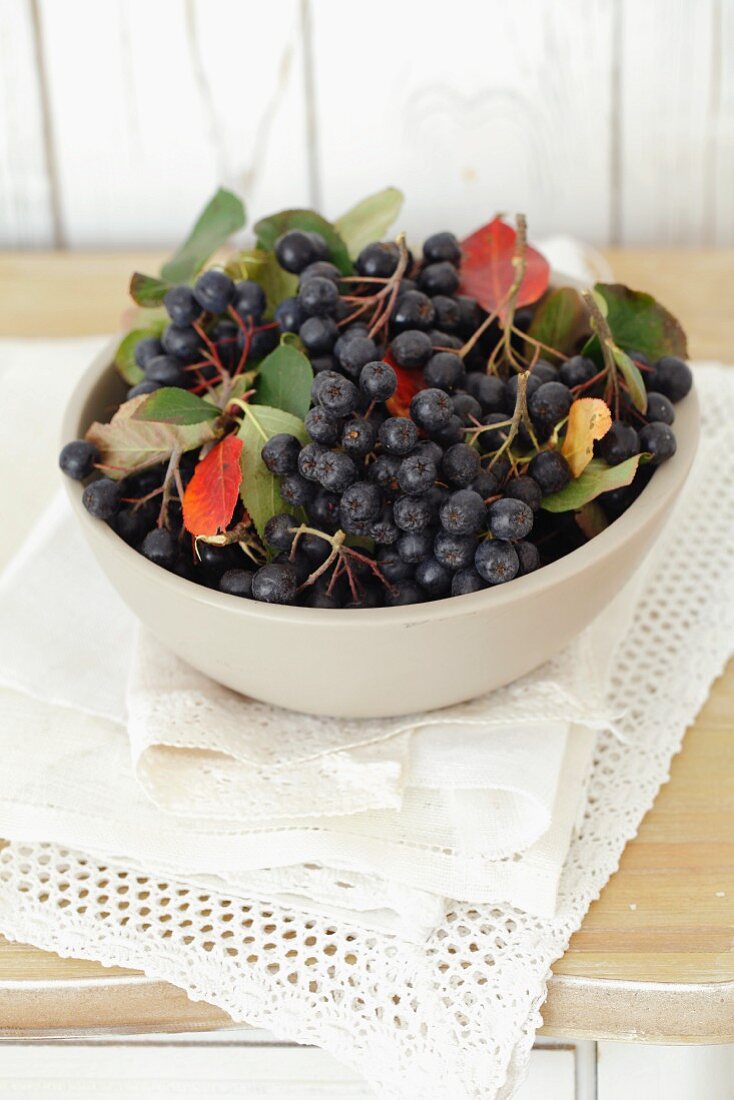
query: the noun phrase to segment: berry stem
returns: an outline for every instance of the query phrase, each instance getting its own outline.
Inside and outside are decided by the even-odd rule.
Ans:
[[[525,426],[534,448],[539,451],[539,446],[528,411],[527,400],[527,386],[530,375],[529,371],[525,371],[518,376],[516,401],[508,433],[504,442],[494,455],[488,466],[489,471],[501,456],[509,450],[517,434],[521,424]]]
[[[582,297],[591,317],[591,323],[600,343],[605,369],[603,373],[607,375],[610,380],[614,403],[615,417],[619,419],[619,385],[618,370],[614,355],[615,344],[611,330],[593,292],[589,290],[583,290]]]

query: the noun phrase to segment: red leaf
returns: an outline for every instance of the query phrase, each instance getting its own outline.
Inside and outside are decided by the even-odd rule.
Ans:
[[[391,416],[408,417],[410,402],[415,394],[426,387],[421,369],[414,369],[408,370],[397,365],[388,350],[382,360],[392,366],[397,376],[397,385],[396,390],[392,397],[386,402],[386,406]]]
[[[196,536],[214,535],[226,528],[231,519],[238,499],[241,476],[240,459],[243,443],[236,435],[229,435],[213,448],[197,466],[184,494],[183,505],[183,516],[185,529]]]
[[[476,299],[488,313],[498,311],[501,318],[504,313],[504,306],[515,277],[515,270],[512,263],[515,247],[516,231],[497,216],[493,221],[477,230],[462,242],[461,292]],[[537,301],[548,287],[550,272],[549,264],[541,254],[528,245],[526,249],[526,271],[515,302],[518,307]]]

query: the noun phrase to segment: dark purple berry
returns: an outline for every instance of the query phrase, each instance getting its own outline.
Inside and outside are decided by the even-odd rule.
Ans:
[[[270,518],[265,525],[264,532],[265,541],[271,546],[278,550],[285,551],[290,551],[296,530],[299,526],[299,521],[293,516],[286,513],[278,513]]]
[[[298,275],[310,264],[319,259],[319,249],[309,233],[297,229],[286,232],[275,241],[275,255],[280,266],[285,270]]]
[[[281,332],[298,332],[299,328],[306,318],[300,303],[296,296],[284,298],[276,308],[274,314],[274,318],[278,324]]]
[[[432,328],[435,320],[435,310],[430,298],[422,292],[411,290],[400,296],[394,308],[392,315],[392,326],[394,331],[398,333],[415,329],[426,331]]]
[[[654,383],[651,388],[669,398],[673,403],[677,403],[689,393],[693,383],[692,371],[686,362],[679,358],[672,356],[663,356],[654,365],[652,375]]]
[[[639,433],[639,442],[641,451],[652,454],[651,464],[656,466],[666,461],[675,454],[677,445],[675,436],[670,426],[664,423],[654,422],[644,426]]]
[[[542,451],[530,462],[529,473],[539,485],[544,496],[557,492],[564,488],[571,478],[569,467],[564,457],[558,451]]]
[[[341,436],[342,446],[346,452],[354,457],[360,458],[364,457],[374,449],[377,437],[377,429],[373,423],[364,419],[356,418],[349,421],[344,425]]]
[[[497,585],[511,580],[518,574],[520,567],[519,557],[513,545],[509,542],[493,539],[480,542],[476,550],[474,561],[475,567],[480,576],[490,585]]]
[[[573,388],[588,382],[598,373],[599,369],[592,359],[577,354],[564,362],[560,367],[558,373],[558,380],[568,387]]]
[[[316,469],[316,478],[323,488],[336,493],[341,493],[357,480],[357,471],[354,461],[347,454],[333,451],[323,451],[318,459]]]
[[[537,482],[527,474],[509,480],[504,490],[505,496],[523,502],[531,508],[533,512],[537,512],[540,508],[543,494]]]
[[[299,288],[298,297],[304,312],[309,316],[327,316],[335,313],[339,300],[339,292],[337,287],[331,279],[317,276],[310,279]]]
[[[486,583],[473,566],[456,572],[453,576],[451,586],[451,596],[457,596],[471,594],[486,588]]]
[[[459,488],[467,488],[480,473],[480,460],[478,451],[464,442],[452,445],[445,451],[441,465],[442,479],[446,480],[450,485]]]
[[[534,543],[522,540],[514,544],[520,564],[519,575],[524,575],[537,569],[540,565],[540,554],[538,548]]]
[[[454,265],[447,261],[438,261],[426,265],[419,274],[418,283],[420,289],[431,296],[438,295],[452,295],[459,287],[459,275]]]
[[[654,391],[647,393],[647,407],[645,415],[648,421],[653,422],[659,422],[672,425],[675,419],[675,411],[674,406],[670,399],[664,395]]]
[[[387,401],[394,393],[397,386],[397,376],[392,366],[382,361],[373,361],[365,364],[360,371],[359,380],[360,387],[370,401]]]
[[[447,231],[442,231],[431,235],[425,241],[423,245],[423,254],[425,261],[429,264],[443,262],[448,262],[457,266],[461,259],[461,248],[455,235]]]
[[[599,442],[598,447],[599,454],[608,464],[613,466],[622,463],[636,454],[640,453],[640,442],[636,430],[630,425],[620,420],[615,420],[607,432]]]
[[[365,246],[359,254],[355,264],[356,269],[359,274],[372,278],[389,278],[396,271],[400,255],[398,246],[392,242],[375,242]]]
[[[202,310],[213,313],[225,313],[233,298],[235,287],[233,280],[222,271],[212,269],[202,273],[195,282],[193,292],[195,298]]]
[[[255,573],[252,583],[252,596],[257,600],[269,603],[289,604],[294,602],[296,594],[297,582],[296,570],[292,565],[271,563],[262,567]]]
[[[236,568],[228,570],[220,577],[218,586],[220,591],[230,595],[245,598],[250,598],[252,594],[252,589],[253,575],[251,571],[243,569]]]
[[[309,436],[313,441],[326,446],[334,446],[340,438],[342,427],[341,419],[321,406],[313,406],[306,415],[304,422],[304,426]]]
[[[432,557],[418,563],[415,570],[415,581],[433,598],[439,598],[448,594],[452,584],[452,573]]]
[[[312,316],[305,319],[298,330],[298,335],[307,351],[312,355],[317,356],[331,352],[338,337],[338,328],[335,321],[331,317]]]
[[[436,560],[453,572],[469,567],[472,563],[476,541],[474,537],[454,533],[444,530],[440,530],[435,537],[433,549]]]
[[[232,304],[235,311],[243,320],[251,319],[255,324],[259,321],[265,311],[267,305],[265,292],[262,286],[253,280],[242,280],[236,284]]]
[[[449,424],[454,414],[452,401],[442,389],[423,389],[413,396],[410,403],[410,415],[415,424],[427,431],[437,431]]]
[[[280,494],[284,502],[293,507],[302,507],[308,505],[315,493],[315,487],[313,483],[308,481],[297,472],[293,472],[283,477],[280,483]]]
[[[388,453],[401,456],[407,455],[414,447],[418,439],[418,431],[414,421],[401,417],[391,417],[384,421],[380,426],[378,434],[380,442]]]
[[[153,359],[163,354],[163,345],[158,337],[151,336],[143,338],[136,344],[134,357],[136,363],[141,369],[145,370],[149,362]]]
[[[459,356],[452,352],[437,352],[429,360],[423,371],[424,380],[428,387],[437,388],[451,393],[462,385],[466,379],[463,362]]]
[[[66,444],[62,449],[59,456],[59,466],[64,473],[71,478],[79,481],[83,480],[91,474],[96,463],[100,461],[100,453],[93,444],[85,440],[78,440]]]
[[[429,526],[433,517],[433,511],[430,501],[424,496],[400,496],[393,505],[393,516],[396,526],[402,531],[413,533],[422,531]]]
[[[434,485],[437,477],[437,467],[430,457],[418,451],[407,455],[401,463],[398,473],[398,481],[401,491],[409,495],[419,495],[424,493]]]
[[[201,315],[201,308],[189,286],[182,285],[171,288],[166,294],[163,303],[171,319],[176,325],[185,326],[191,325]]]
[[[298,460],[302,445],[296,437],[287,433],[276,433],[262,447],[261,456],[268,470],[275,475],[282,476],[295,472],[298,467]]]
[[[141,553],[149,560],[155,564],[170,570],[175,565],[178,554],[178,544],[171,532],[162,527],[150,531],[145,537],[141,546]]]
[[[497,539],[512,541],[523,539],[529,534],[533,526],[533,512],[531,508],[520,500],[505,497],[489,505],[488,513],[488,522],[491,533]]]
[[[158,383],[160,386],[173,387],[186,387],[189,383],[189,376],[184,372],[182,362],[178,359],[171,355],[161,355],[151,360],[146,367],[146,380]]]
[[[82,498],[84,506],[93,517],[106,521],[111,519],[117,512],[121,504],[123,493],[122,484],[109,478],[104,477],[92,482],[85,487]]]
[[[477,493],[470,489],[462,489],[451,494],[443,503],[440,508],[440,519],[443,529],[453,534],[466,535],[477,535],[486,525],[486,508],[483,498]]]
[[[390,351],[397,365],[405,369],[418,369],[424,367],[433,353],[433,344],[427,332],[416,329],[409,329],[398,334],[391,342]]]

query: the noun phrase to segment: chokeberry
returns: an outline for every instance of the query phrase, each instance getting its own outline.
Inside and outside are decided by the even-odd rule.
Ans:
[[[471,594],[486,588],[486,583],[473,566],[468,568],[460,570],[453,575],[451,585],[451,596],[457,596]]]
[[[283,299],[274,311],[274,318],[277,322],[282,332],[297,332],[305,319],[305,314],[297,297],[294,296]]]
[[[430,295],[451,295],[457,290],[459,283],[459,275],[454,265],[447,261],[439,261],[425,265],[418,278],[418,284],[421,290]]]
[[[335,313],[339,299],[339,293],[338,289],[332,280],[321,276],[316,276],[310,279],[299,288],[298,297],[304,312],[309,316],[327,316]]]
[[[185,285],[180,285],[172,288],[165,294],[163,304],[171,319],[177,325],[186,326],[191,324],[201,315],[201,308],[195,297],[191,288]]]
[[[520,567],[519,555],[512,543],[496,539],[480,541],[474,556],[475,567],[480,576],[490,585],[497,585],[511,580],[518,574]]]
[[[424,493],[434,485],[437,477],[437,471],[436,464],[426,455],[417,451],[407,455],[402,461],[398,473],[398,482],[401,490],[408,495],[419,495]]]
[[[558,451],[542,451],[530,462],[529,473],[539,485],[544,496],[557,492],[564,488],[571,478],[569,467],[564,457]]]
[[[569,388],[574,388],[590,381],[599,371],[594,361],[581,355],[576,355],[565,361],[560,367],[558,373],[558,380]]]
[[[172,569],[178,557],[178,545],[176,539],[166,528],[160,527],[149,532],[145,537],[141,546],[141,553],[149,560],[155,564],[167,569]]]
[[[189,378],[183,369],[181,361],[170,354],[156,357],[149,362],[146,368],[146,377],[148,381],[157,382],[160,386],[185,387],[189,384]]]
[[[233,298],[235,287],[233,280],[223,272],[214,269],[210,269],[199,276],[194,285],[193,294],[201,309],[213,313],[225,313]]]
[[[65,445],[62,449],[59,456],[59,466],[66,475],[75,480],[83,480],[91,474],[96,463],[100,461],[100,454],[97,448],[91,443],[85,440],[76,440]]]
[[[252,596],[257,600],[268,603],[291,604],[296,597],[297,579],[295,567],[286,563],[271,563],[261,567],[254,575],[252,583]]]
[[[433,517],[433,511],[430,501],[424,496],[406,496],[398,497],[393,506],[393,516],[396,526],[402,531],[414,533],[421,531],[428,527]]]
[[[162,335],[162,344],[166,355],[174,357],[185,364],[201,361],[205,354],[199,334],[191,326],[181,326],[172,323]],[[145,372],[149,373],[151,363]]]
[[[436,534],[433,548],[435,558],[449,570],[454,571],[468,567],[472,561],[476,541],[474,537],[457,534],[442,529]]]
[[[674,406],[668,397],[658,392],[650,391],[647,395],[647,407],[645,415],[648,421],[653,422],[659,422],[672,425],[675,419],[675,411]]]
[[[315,485],[303,478],[297,471],[284,476],[280,483],[280,494],[284,502],[293,507],[302,507],[307,505],[312,499],[315,493]]]
[[[277,550],[290,551],[299,521],[293,516],[286,513],[277,513],[268,520],[264,529],[265,541]]]
[[[365,246],[359,254],[355,266],[359,274],[373,278],[387,278],[394,274],[398,264],[400,252],[397,245],[392,242],[375,242]]]
[[[318,443],[312,442],[302,447],[298,455],[297,462],[298,473],[307,480],[315,482],[318,481],[318,463],[325,450],[324,446]]]
[[[640,453],[640,442],[636,430],[629,424],[621,420],[615,420],[607,432],[598,443],[598,449],[601,456],[609,465],[617,465],[625,461],[634,455]]]
[[[329,450],[324,450],[319,457],[316,466],[316,478],[323,488],[340,494],[358,478],[357,470],[353,460],[348,454]]]
[[[277,239],[275,245],[275,255],[280,266],[287,271],[298,275],[310,264],[319,259],[318,248],[309,233],[297,229],[286,232]]]
[[[440,519],[443,529],[453,534],[464,535],[476,535],[485,527],[486,519],[486,508],[483,498],[472,489],[461,489],[451,494],[442,504],[440,508]]]
[[[664,356],[655,362],[651,377],[652,384],[651,388],[669,398],[673,403],[677,403],[689,393],[693,383],[693,376],[690,368],[686,362],[676,356]]]
[[[494,537],[501,540],[516,541],[523,539],[529,534],[533,526],[533,512],[530,506],[520,500],[504,497],[489,506],[488,513],[489,529]]]
[[[350,419],[344,426],[341,435],[342,446],[346,452],[354,457],[362,458],[371,452],[375,445],[377,437],[377,429],[371,421],[359,418]]]
[[[452,486],[459,488],[465,488],[470,485],[480,472],[480,460],[478,451],[469,445],[462,442],[449,447],[445,452],[441,464],[441,472],[445,480]]]
[[[112,521],[112,525],[117,534],[129,545],[136,546],[140,543],[151,528],[155,520],[149,509],[144,505],[137,509],[132,507],[120,509]],[[153,511],[157,511],[155,504]]]
[[[415,424],[427,431],[437,431],[449,424],[454,414],[452,401],[442,389],[431,388],[420,391],[412,397],[410,404],[410,415]]]
[[[506,385],[497,375],[490,375],[477,371],[467,374],[466,386],[467,392],[473,396],[479,403],[483,414],[504,412],[508,404],[508,397]],[[514,408],[514,396],[511,404]]]
[[[426,528],[422,530],[411,532],[403,532],[398,539],[396,545],[398,555],[404,563],[414,565],[430,556],[433,552],[434,534],[432,528]]]
[[[338,337],[339,331],[335,321],[330,317],[311,316],[305,319],[298,330],[298,335],[307,351],[312,355],[318,356],[331,352]]]
[[[393,310],[392,317],[392,325],[395,332],[400,333],[406,330],[412,330],[416,329],[426,331],[433,327],[435,319],[435,309],[431,300],[428,296],[420,291],[411,290],[400,296]]]
[[[261,456],[264,463],[271,473],[281,476],[295,472],[298,466],[298,460],[302,445],[296,437],[287,433],[276,433],[262,447]]]
[[[440,428],[431,432],[431,438],[442,447],[447,449],[464,441],[465,435],[461,420],[457,415],[452,414],[447,424]]]
[[[675,436],[671,428],[667,423],[653,422],[644,426],[639,433],[639,442],[641,451],[652,454],[651,464],[657,466],[667,460],[675,454],[677,445]]]
[[[388,590],[385,596],[385,602],[387,606],[393,607],[404,606],[422,602],[425,597],[425,592],[414,580],[408,579],[393,581],[392,591]]]
[[[452,352],[437,352],[430,358],[423,371],[424,380],[429,387],[440,389],[451,393],[462,385],[466,377],[463,363],[460,357]]]
[[[337,417],[345,417],[354,412],[358,404],[359,392],[353,382],[341,375],[330,375],[318,387],[318,401],[321,406]]]
[[[350,523],[358,522],[370,524],[376,520],[380,513],[381,501],[379,489],[373,482],[359,481],[346,488],[342,496],[340,506],[340,517]]]
[[[367,363],[362,367],[359,377],[359,386],[370,401],[387,401],[394,393],[397,386],[397,377],[393,367],[382,361],[372,361]]]
[[[381,424],[378,433],[379,439],[385,449],[388,453],[400,456],[407,455],[415,445],[418,439],[418,431],[416,425],[413,421],[403,417],[390,417]]]
[[[300,281],[299,285],[303,285],[309,279],[315,277],[322,277],[330,279],[337,284],[342,276],[335,264],[327,260],[322,259],[310,263],[300,274]]]
[[[519,575],[524,575],[537,569],[540,565],[540,554],[537,546],[533,543],[526,540],[520,540],[513,545],[518,556],[520,566],[519,571]]]
[[[339,513],[340,499],[337,494],[320,488],[307,506],[308,514],[314,525],[327,532],[333,532],[337,530],[339,525]]]
[[[391,353],[397,365],[405,369],[418,369],[424,367],[433,353],[433,344],[427,332],[416,329],[408,329],[399,333],[391,342]]]
[[[255,323],[259,321],[265,311],[267,305],[265,292],[262,286],[253,280],[242,280],[235,285],[232,305],[236,313],[243,319],[252,319]]]
[[[399,536],[400,531],[394,521],[392,507],[388,506],[377,520],[374,521],[370,528],[370,536],[378,546],[386,546],[394,544]]]
[[[452,572],[433,558],[428,558],[416,565],[415,572],[415,581],[434,599],[448,594],[452,584]]]
[[[572,401],[572,396],[569,389],[559,381],[542,382],[528,399],[528,408],[533,422],[546,427],[552,427],[567,415]]]
[[[309,436],[313,441],[326,446],[334,446],[340,438],[342,428],[341,419],[322,406],[313,406],[306,415],[304,422],[304,426]]]
[[[367,467],[367,478],[378,485],[384,493],[390,494],[398,492],[398,473],[401,463],[401,456],[390,454],[381,454]]]
[[[218,585],[220,591],[230,595],[245,598],[250,598],[252,594],[253,575],[251,571],[239,568],[227,570],[220,578]]]
[[[439,329],[447,333],[453,333],[459,328],[461,317],[461,312],[459,304],[455,298],[440,294],[433,296],[433,302],[436,313],[436,323]]]
[[[338,362],[345,375],[358,383],[363,366],[375,361],[378,354],[377,346],[370,338],[363,336],[354,338],[345,345],[337,357]]]
[[[452,404],[454,412],[460,419],[463,425],[467,426],[480,419],[482,414],[482,409],[478,400],[470,394],[466,392],[458,392],[452,396]]]
[[[277,347],[279,342],[278,330],[274,327],[268,327],[254,331],[251,337],[249,353],[250,360],[255,361],[262,359]]]
[[[537,512],[540,508],[543,494],[537,482],[530,475],[522,475],[509,481],[504,490],[505,496],[523,502],[531,508],[533,512]]]
[[[158,337],[151,336],[143,338],[136,344],[134,357],[137,365],[144,370],[149,362],[153,359],[163,354],[163,345]]]
[[[423,255],[428,264],[443,262],[448,262],[455,265],[461,261],[461,248],[455,235],[447,231],[442,231],[431,235],[423,243]]]
[[[123,491],[121,483],[106,477],[92,482],[85,487],[82,498],[83,504],[93,517],[103,520],[110,520],[117,512],[122,501]]]

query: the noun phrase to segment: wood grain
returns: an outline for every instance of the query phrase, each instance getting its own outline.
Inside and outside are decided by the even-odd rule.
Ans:
[[[37,63],[38,54],[33,22],[31,0],[4,0],[0,5],[0,247],[24,247],[55,244],[52,208],[51,183],[45,137],[42,96]]]
[[[548,1033],[573,1038],[631,1038],[663,1042],[734,1042],[734,662],[713,688],[709,700],[686,737],[683,752],[673,761],[670,779],[623,855],[621,866],[587,916],[565,955],[555,966],[543,1015]],[[192,1002],[169,985],[79,960],[62,959],[26,946],[1,942],[0,947],[0,1028],[23,1033],[77,1029],[179,1030],[227,1026],[231,1022],[221,1010]],[[158,255],[122,253],[71,256],[0,254],[0,335],[63,335],[99,332],[113,327],[120,313],[127,276],[133,264],[153,271]],[[689,332],[692,355],[734,362],[734,330],[729,319],[734,251],[610,250],[606,254],[618,278],[656,294],[677,314]]]
[[[67,242],[72,248],[104,242],[110,246],[178,242],[202,206],[220,183],[234,186],[259,213],[307,200],[306,141],[298,0],[281,0],[276,28],[267,6],[230,0],[110,0],[102,5],[94,0],[39,0],[51,119],[58,162],[59,198]],[[79,49],[79,27],[93,48]]]
[[[353,49],[343,47],[353,36],[353,12],[339,0],[320,0],[313,6],[316,73],[316,115],[319,134],[321,187],[326,214],[334,216],[362,195],[390,183],[402,187],[409,197],[404,222],[409,234],[423,235],[448,226],[463,234],[484,223],[498,210],[525,210],[534,236],[570,227],[586,240],[605,241],[609,232],[610,191],[611,39],[613,5],[599,0],[569,0],[561,5],[532,0],[517,5],[488,0],[479,7],[470,0],[454,0],[450,14],[432,3],[422,7],[420,17],[412,5],[372,0],[369,19],[360,22],[357,66]],[[397,63],[388,63],[384,50],[387,40],[407,43]],[[420,33],[425,20],[440,20],[440,33]],[[366,93],[365,74],[380,72]],[[339,93],[354,86],[353,98]]]

